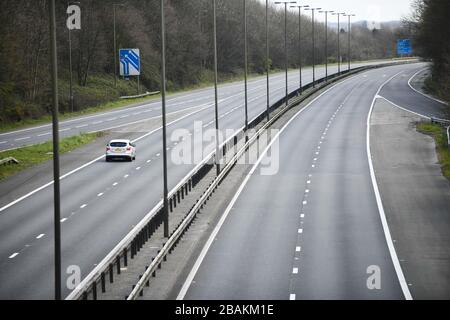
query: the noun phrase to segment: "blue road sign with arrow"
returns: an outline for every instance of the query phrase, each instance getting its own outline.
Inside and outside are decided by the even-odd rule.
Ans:
[[[140,69],[141,65],[140,58],[140,50],[138,49],[120,49],[120,75],[125,77],[132,76],[139,76],[140,74]]]

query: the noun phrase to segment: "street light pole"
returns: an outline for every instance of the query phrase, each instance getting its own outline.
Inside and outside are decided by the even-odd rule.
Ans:
[[[247,27],[247,1],[243,0],[244,22],[244,61],[245,89],[245,129],[247,132],[248,128],[248,58]]]
[[[303,90],[302,79],[302,50],[301,37],[302,33],[301,22],[301,8],[307,8],[310,6],[308,5],[303,5],[305,6],[298,5],[294,5],[296,6],[291,6],[291,8],[298,8],[298,20],[299,28],[298,32],[299,38],[298,37],[299,53],[299,85],[300,85],[299,89],[299,93],[302,94]]]
[[[57,53],[56,30],[55,0],[48,0],[49,16],[49,24],[51,55],[50,59],[52,83],[52,101],[53,105],[52,112],[53,153],[54,189],[54,234],[55,278],[55,300],[61,300],[61,237],[60,214],[60,175],[59,152],[59,137],[58,108],[59,103],[58,98],[58,72]]]
[[[288,3],[297,3],[294,1],[278,1],[274,3],[277,4],[284,4],[285,18],[284,42],[285,42],[285,73],[286,93],[286,99],[285,97],[286,102],[286,106],[288,106],[289,101],[288,76],[288,59],[287,40],[287,7]]]
[[[214,41],[213,39],[214,47],[214,79],[215,101],[215,117],[216,139],[216,169],[217,177],[220,173],[220,161],[219,138],[219,128],[218,105],[218,76],[217,41],[217,33],[216,4],[216,0],[212,0],[213,4],[213,33]]]
[[[349,14],[345,15],[348,17],[348,69],[350,72],[351,66],[351,17],[355,16],[355,14]]]
[[[169,237],[169,221],[168,198],[168,189],[167,166],[167,160],[166,119],[166,79],[165,44],[165,21],[164,4],[164,0],[160,0],[161,10],[161,83],[162,105],[162,120],[163,142],[163,196],[164,208],[163,206],[164,214],[164,237]]]
[[[72,29],[68,28],[68,32],[69,50],[69,98],[71,110],[72,114],[74,111],[74,104],[73,85],[73,73],[72,52],[72,47],[71,30]],[[68,1],[67,4],[68,8],[71,4],[80,4],[80,2],[72,2]]]
[[[266,79],[267,89],[266,87],[267,95],[267,104],[266,117],[268,122],[269,120],[270,100],[270,73],[269,54],[270,56],[269,47],[269,23],[268,19],[269,11],[269,0],[266,0]]]
[[[313,87],[314,89],[316,84],[315,77],[315,10],[319,10],[322,8],[308,8],[304,10],[310,10],[312,13],[312,48],[313,66]]]
[[[345,15],[345,13],[334,13],[331,15],[336,15],[338,19],[338,33],[337,37],[338,55],[338,73],[340,76],[341,72],[341,61],[340,44],[340,17],[341,15]]]
[[[325,63],[326,69],[325,67],[326,73],[325,79],[327,83],[328,81],[328,13],[332,13],[335,11],[329,11],[323,10],[325,11],[320,11],[320,13],[325,13]]]
[[[123,6],[123,4],[117,4],[113,3],[113,35],[114,39],[113,43],[114,49],[114,86],[117,87],[117,48],[116,35],[117,37],[116,30],[116,6]]]

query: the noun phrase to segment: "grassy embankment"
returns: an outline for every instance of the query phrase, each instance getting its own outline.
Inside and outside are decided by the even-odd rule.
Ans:
[[[442,167],[442,171],[445,176],[450,180],[450,149],[448,145],[447,130],[441,126],[437,124],[429,123],[419,123],[417,126],[418,131],[425,134],[429,135],[433,137],[435,141],[439,161]]]
[[[52,159],[53,155],[53,149],[52,142],[50,141],[45,143],[21,148],[9,151],[0,152],[0,159],[4,159],[10,157],[12,157],[19,161],[19,164],[0,165],[0,180],[2,180],[26,169]],[[74,150],[82,146],[92,142],[98,137],[102,136],[102,133],[94,133],[90,134],[82,134],[60,140],[60,153],[63,154]]]

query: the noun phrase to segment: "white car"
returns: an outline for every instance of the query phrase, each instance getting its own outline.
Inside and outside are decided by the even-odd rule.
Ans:
[[[136,145],[129,140],[111,140],[107,145],[106,150],[106,154],[105,158],[107,163],[113,159],[125,159],[131,162],[136,159]]]

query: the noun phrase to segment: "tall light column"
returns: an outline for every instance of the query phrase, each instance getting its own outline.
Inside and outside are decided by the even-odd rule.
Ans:
[[[313,87],[314,89],[316,84],[315,77],[315,10],[321,10],[321,8],[307,8],[304,10],[310,10],[312,13],[312,49],[313,67]]]
[[[301,9],[303,8],[307,8],[310,6],[308,5],[293,5],[295,6],[291,6],[291,8],[298,8],[298,22],[299,28],[298,32],[299,38],[298,37],[299,53],[299,85],[300,85],[299,89],[299,93],[302,94],[303,89],[301,88],[303,87],[302,82],[302,50],[301,37],[302,33],[301,20]]]

